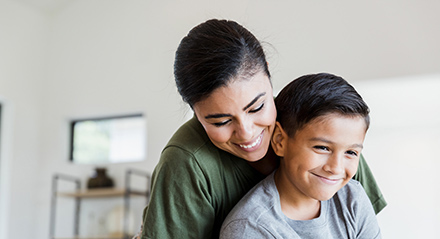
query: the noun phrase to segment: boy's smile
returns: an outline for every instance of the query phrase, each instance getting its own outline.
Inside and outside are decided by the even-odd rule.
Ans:
[[[366,125],[363,117],[355,116],[346,116],[336,113],[332,113],[319,117],[306,124],[303,128],[297,131],[294,136],[288,137],[277,122],[277,129],[275,129],[274,140],[280,144],[274,147],[275,152],[282,157],[281,164],[275,176],[276,184],[279,192],[290,192],[287,194],[280,193],[280,197],[294,197],[297,203],[301,203],[301,201],[324,201],[329,199],[353,177],[357,170],[359,159],[361,153],[366,132]]]
[[[317,174],[314,175],[318,177],[322,180],[322,182],[326,184],[333,185],[340,183],[340,181],[345,180],[342,178],[336,178],[334,179],[321,176]]]

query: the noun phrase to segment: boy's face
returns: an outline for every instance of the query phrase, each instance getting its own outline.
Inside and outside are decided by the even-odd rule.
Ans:
[[[298,130],[292,138],[289,138],[278,123],[273,138],[272,144],[276,153],[283,158],[276,176],[278,190],[285,189],[291,195],[299,196],[300,198],[324,201],[329,199],[353,177],[357,170],[359,159],[361,153],[366,132],[366,125],[363,117],[355,117],[345,116],[336,113],[332,113],[317,118],[306,124],[302,129]]]

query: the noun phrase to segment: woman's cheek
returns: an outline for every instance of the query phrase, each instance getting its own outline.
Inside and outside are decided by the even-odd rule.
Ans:
[[[227,130],[224,130],[216,127],[215,129],[211,129],[207,130],[207,133],[209,137],[213,143],[223,143],[227,142],[230,138],[228,135],[228,134]]]
[[[268,112],[267,110],[268,114],[268,117],[271,119],[268,119],[272,122],[275,122],[276,121],[276,117],[277,113],[276,110],[275,103],[272,101],[270,105]]]

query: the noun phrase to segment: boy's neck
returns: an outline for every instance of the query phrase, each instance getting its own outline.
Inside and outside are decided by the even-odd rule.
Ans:
[[[248,162],[249,166],[250,165],[259,172],[264,175],[268,175],[274,171],[279,165],[279,159],[278,157],[273,150],[272,147],[269,147],[268,151],[265,156],[261,159],[255,162]]]
[[[274,177],[275,182],[280,198],[281,209],[283,213],[289,218],[295,220],[310,220],[316,218],[320,216],[321,202],[318,200],[301,196],[296,188],[292,188],[292,185],[286,182],[282,175],[282,174],[279,168]]]

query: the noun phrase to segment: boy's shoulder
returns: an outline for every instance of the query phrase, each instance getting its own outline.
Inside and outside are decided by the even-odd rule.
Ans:
[[[343,210],[347,210],[352,213],[356,213],[356,208],[365,206],[366,205],[371,205],[368,197],[364,189],[361,184],[357,180],[352,179],[335,194],[332,199],[334,203],[338,203]]]
[[[278,194],[273,178],[273,173],[267,177],[254,186],[236,205],[229,214],[225,221],[224,221],[226,225],[229,222],[241,220],[253,221],[256,222],[264,219],[268,215],[273,216],[272,210],[273,211],[277,204]]]
[[[290,230],[282,216],[279,200],[279,197],[272,174],[270,175],[260,182],[246,194],[232,210],[228,215],[224,221],[221,230],[221,239],[234,237],[247,238],[273,238],[273,234],[275,231],[279,235],[285,235],[284,230],[274,230],[274,228],[286,228]],[[279,238],[284,238],[283,236]]]
[[[358,195],[362,193],[363,192],[365,192],[362,186],[359,181],[352,179],[349,182],[337,192],[337,195],[344,197],[350,197]]]

